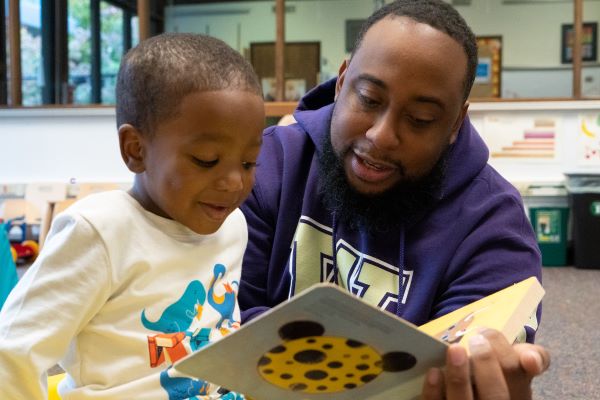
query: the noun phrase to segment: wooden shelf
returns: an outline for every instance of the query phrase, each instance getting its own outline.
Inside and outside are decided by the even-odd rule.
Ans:
[[[265,102],[265,113],[267,117],[280,117],[287,114],[292,114],[296,108],[298,104],[297,102]]]

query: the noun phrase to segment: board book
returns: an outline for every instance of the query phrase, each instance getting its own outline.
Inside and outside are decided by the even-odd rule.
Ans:
[[[481,327],[493,328],[502,332],[511,343],[535,311],[544,293],[537,279],[532,277],[419,327],[366,303],[356,296],[335,285],[325,283],[317,284],[256,318],[221,340],[206,346],[176,363],[173,367],[181,373],[217,384],[257,400],[288,399],[325,399],[329,400],[362,399],[387,399],[410,400],[419,398],[425,373],[429,368],[444,366],[446,349],[450,342],[466,345],[468,338]]]

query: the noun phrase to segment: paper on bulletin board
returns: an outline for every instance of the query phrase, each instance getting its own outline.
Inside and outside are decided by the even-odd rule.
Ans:
[[[483,123],[483,128],[481,133],[490,151],[490,161],[501,162],[505,161],[514,162],[555,163],[559,161],[560,153],[559,143],[561,135],[562,119],[542,114],[535,116],[522,116],[507,114],[485,116]]]
[[[589,113],[579,115],[578,122],[578,153],[577,155],[578,165],[583,166],[600,166],[600,113]]]

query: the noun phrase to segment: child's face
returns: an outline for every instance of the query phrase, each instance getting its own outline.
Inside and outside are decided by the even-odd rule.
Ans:
[[[255,167],[261,144],[265,118],[263,100],[253,93],[237,90],[197,92],[184,97],[176,116],[158,124],[152,137],[143,139],[144,171],[136,176],[134,195],[147,210],[159,215],[176,220],[197,233],[208,234],[215,232],[230,213],[242,203],[249,194],[254,183]]]

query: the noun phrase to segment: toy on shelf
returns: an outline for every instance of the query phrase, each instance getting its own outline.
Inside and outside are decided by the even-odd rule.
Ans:
[[[0,221],[0,309],[1,309],[6,299],[18,280],[18,276],[14,260],[14,257],[10,257],[13,250],[9,243],[8,236],[5,230],[4,224]]]
[[[17,217],[7,220],[4,224],[7,236],[9,237],[13,261],[17,264],[29,262],[33,262],[39,253],[39,246],[36,241],[27,238],[27,224],[24,216]]]

